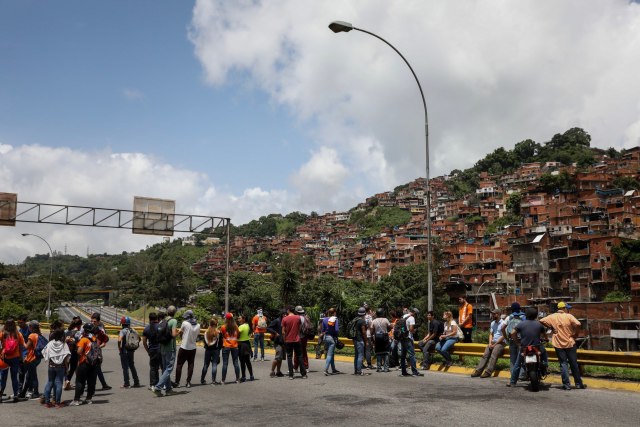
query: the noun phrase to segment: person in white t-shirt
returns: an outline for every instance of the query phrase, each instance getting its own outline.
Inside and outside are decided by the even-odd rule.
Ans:
[[[179,331],[179,335],[181,336],[181,342],[177,357],[175,380],[173,387],[178,388],[180,383],[182,367],[186,361],[188,363],[188,367],[186,383],[187,388],[191,387],[191,383],[196,353],[196,343],[200,330],[200,325],[196,320],[192,310],[187,310],[183,315],[184,320]]]
[[[416,307],[409,309],[409,313],[404,315],[402,320],[398,321],[404,321],[406,332],[402,338],[401,356],[400,359],[401,377],[408,376],[424,376],[424,374],[420,373],[417,368],[416,363],[413,335],[415,331],[416,324],[415,317],[419,315],[419,311]],[[407,358],[408,358],[412,373],[410,375],[407,371]]]

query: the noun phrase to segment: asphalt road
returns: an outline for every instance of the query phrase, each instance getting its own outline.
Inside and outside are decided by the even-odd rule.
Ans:
[[[270,361],[254,363],[256,381],[222,386],[199,385],[204,350],[198,347],[192,388],[177,388],[177,394],[159,398],[148,390],[148,358],[142,348],[136,352],[136,363],[143,387],[138,389],[119,389],[122,376],[114,338],[105,350],[104,372],[113,390],[95,393],[94,404],[58,409],[46,409],[34,401],[0,404],[0,426],[40,425],[60,425],[79,422],[94,425],[180,425],[303,426],[307,425],[338,426],[397,425],[408,426],[440,425],[491,426],[534,425],[597,426],[637,425],[640,409],[640,393],[606,391],[593,389],[564,391],[555,386],[537,393],[528,392],[523,386],[513,389],[505,387],[505,379],[482,379],[436,372],[426,372],[423,378],[399,378],[396,372],[359,377],[350,375],[352,364],[337,361],[337,368],[346,373],[328,377],[322,374],[324,361],[310,360],[311,368],[308,379],[269,378]],[[39,367],[40,391],[45,387],[45,366]],[[65,391],[62,398],[69,401],[73,398],[73,391]],[[183,370],[183,385],[186,377],[186,364]],[[228,379],[234,379],[230,369]],[[217,372],[220,379],[221,364]]]

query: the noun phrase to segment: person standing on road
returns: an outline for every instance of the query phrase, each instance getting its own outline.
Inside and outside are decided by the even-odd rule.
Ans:
[[[489,343],[485,349],[484,353],[477,366],[471,375],[471,377],[476,377],[487,378],[491,376],[495,368],[498,358],[502,356],[505,346],[505,341],[502,332],[504,322],[500,319],[501,311],[497,309],[492,311],[493,320],[490,325],[489,338]]]
[[[139,379],[135,365],[135,351],[138,347],[133,344],[139,345],[140,338],[131,328],[130,324],[131,322],[130,318],[123,316],[120,321],[122,329],[119,333],[118,340],[118,347],[121,364],[123,372],[124,382],[121,388],[130,388],[129,373],[130,369],[134,382],[133,387],[135,388],[140,387]]]
[[[151,387],[151,391],[164,396],[172,391],[171,374],[174,367],[176,355],[176,337],[178,334],[177,321],[174,317],[176,312],[176,307],[172,305],[167,308],[167,316],[158,326],[158,331],[161,355],[162,357],[163,372],[156,385]],[[167,332],[166,334],[170,339],[163,338],[160,333],[160,325],[164,326],[162,330]]]
[[[0,342],[1,346],[0,353],[0,357],[9,368],[0,371],[0,400],[1,402],[6,386],[8,375],[11,375],[13,394],[13,403],[18,402],[20,390],[19,374],[21,367],[21,352],[25,345],[23,336],[18,330],[16,323],[12,318],[8,318],[5,322],[4,329],[0,334]]]
[[[92,323],[88,323],[83,326],[83,336],[79,341],[77,347],[77,351],[79,358],[78,367],[76,373],[76,384],[75,388],[74,399],[69,406],[78,406],[82,404],[91,404],[94,395],[98,370],[100,363],[93,364],[89,362],[88,357],[94,342],[100,347],[97,337],[93,333],[98,329]],[[84,392],[86,383],[87,393],[85,401],[81,403],[80,399]]]
[[[41,361],[41,356],[35,353],[39,341],[42,336],[40,330],[40,323],[36,320],[31,320],[28,325],[30,333],[25,343],[26,355],[23,362],[25,373],[25,377],[22,389],[20,395],[21,398],[36,399],[40,398],[38,377],[37,372],[37,368]]]
[[[247,369],[250,376],[249,380],[254,381],[253,371],[251,361],[252,354],[251,343],[251,328],[247,321],[247,317],[241,314],[238,318],[239,327],[238,346],[240,364],[242,376],[239,382],[243,382],[247,381],[246,374]]]
[[[239,330],[232,313],[228,312],[225,315],[225,324],[221,327],[221,331],[223,338],[222,359],[223,357],[222,378],[222,384],[226,384],[226,377],[229,359],[229,356],[231,356],[236,379],[235,382],[239,384],[240,374],[240,370],[238,360],[238,340]]]
[[[324,372],[326,376],[340,373],[335,367],[334,357],[337,341],[338,343],[339,324],[335,308],[330,308],[327,312],[325,317],[323,317],[320,331],[320,335],[326,350],[326,358]],[[331,366],[331,372],[328,371]]]
[[[407,333],[403,335],[401,343],[402,347],[401,352],[400,363],[401,373],[398,375],[402,377],[407,376],[411,376],[416,377],[425,375],[417,370],[413,337],[416,330],[416,318],[419,314],[419,311],[416,307],[409,309],[409,313],[403,316]],[[407,371],[407,358],[412,372],[410,375]]]
[[[284,375],[281,371],[282,362],[286,357],[281,321],[286,314],[286,310],[281,310],[279,315],[276,319],[272,320],[267,329],[271,336],[271,340],[273,344],[275,352],[275,356],[272,363],[270,376],[271,378],[278,377],[283,377]]]
[[[443,316],[444,323],[443,332],[439,339],[440,340],[436,346],[436,351],[441,354],[445,361],[445,366],[449,367],[453,365],[453,362],[450,353],[451,348],[462,338],[463,334],[461,329],[453,319],[451,311],[444,311]]]
[[[174,387],[178,388],[180,383],[182,368],[186,360],[188,366],[186,385],[187,389],[191,387],[191,383],[196,355],[196,344],[200,329],[200,325],[196,320],[192,310],[186,310],[183,316],[185,320],[182,323],[179,333],[182,339],[178,353]]]
[[[260,349],[261,361],[264,361],[264,336],[267,331],[268,321],[267,317],[264,314],[262,308],[258,308],[257,313],[252,320],[252,326],[254,337],[254,346],[253,361],[256,361],[258,357],[258,349]]]
[[[158,316],[155,312],[149,313],[149,324],[144,328],[142,339],[143,346],[149,357],[149,377],[150,381],[149,389],[158,382],[161,370],[162,358],[160,350],[160,345],[158,339]]]
[[[310,370],[309,369],[308,352],[307,350],[308,338],[303,331],[303,326],[311,323],[309,317],[305,313],[305,309],[301,306],[295,306],[295,312],[300,320],[300,346],[302,358],[302,362],[306,371]],[[293,361],[294,371],[297,371],[299,368],[299,362],[296,357]]]
[[[518,324],[525,319],[525,315],[521,310],[521,305],[517,302],[513,302],[511,305],[511,313],[505,320],[502,325],[502,333],[506,340],[509,346],[510,358],[510,371],[513,372],[515,366],[521,367],[520,360],[520,347],[517,339],[512,338],[512,334]],[[524,379],[524,369],[520,368],[516,368],[519,370],[518,375],[520,379]]]
[[[42,352],[43,358],[48,364],[48,380],[44,389],[44,405],[48,408],[55,406],[59,408],[66,406],[62,401],[62,394],[65,371],[67,370],[71,354],[65,340],[65,333],[63,329],[59,328],[52,331],[51,335],[51,339]],[[54,396],[54,403],[51,402],[51,398],[52,388]]]
[[[429,311],[427,314],[428,328],[428,334],[417,344],[423,353],[423,360],[421,366],[422,369],[429,370],[431,363],[431,354],[435,349],[436,345],[439,341],[439,337],[443,334],[444,328],[443,323],[439,321],[433,311]]]
[[[577,360],[577,349],[575,339],[581,324],[573,315],[567,312],[572,306],[563,302],[557,304],[558,311],[539,320],[541,324],[553,330],[552,343],[560,364],[563,389],[567,390],[571,390],[570,380],[568,371],[570,367],[576,389],[583,389],[587,386],[583,384]]]
[[[317,327],[317,331],[318,339],[315,348],[315,354],[316,352],[315,359],[321,359],[325,349],[324,342],[324,337],[322,331],[323,324],[325,317],[325,313],[320,313]]]
[[[65,341],[69,349],[71,355],[70,357],[68,369],[65,379],[64,390],[71,390],[71,380],[78,364],[77,344],[82,335],[81,329],[82,327],[82,322],[79,316],[74,316],[65,333]]]
[[[458,300],[459,302],[459,314],[458,325],[461,329],[463,334],[463,343],[472,343],[473,321],[473,309],[472,304],[468,303],[465,296],[460,296]]]
[[[105,347],[109,340],[109,338],[105,331],[103,323],[101,321],[101,316],[99,312],[94,312],[91,317],[91,322],[94,326],[93,334],[97,339],[99,343],[101,348]],[[103,391],[113,388],[107,384],[103,374],[101,365],[98,365],[97,370],[97,377],[101,384]]]
[[[364,316],[366,331],[365,343],[364,358],[364,363],[366,363],[366,369],[374,369],[372,362],[372,355],[374,351],[374,346],[372,330],[373,331],[372,325],[373,319],[373,309],[369,307],[366,301],[363,305],[366,311],[365,318]],[[363,365],[363,370],[365,367]]]
[[[364,307],[360,307],[357,313],[358,317],[355,320],[353,341],[355,353],[354,356],[354,375],[365,376],[363,375],[370,375],[363,372],[363,361],[365,352],[366,324],[364,318],[366,314],[366,310]]]
[[[385,316],[385,312],[383,308],[378,308],[376,314],[376,318],[372,321],[372,325],[374,341],[374,345],[377,362],[377,372],[389,372],[389,353],[390,349],[389,332],[391,329],[391,324]]]
[[[399,357],[401,348],[400,342],[394,338],[393,330],[397,321],[399,320],[399,309],[392,309],[389,313],[391,320],[390,322],[392,330],[389,332],[390,344],[390,349],[389,364],[390,368],[395,368],[399,366]]]
[[[294,308],[291,306],[287,308],[288,314],[282,320],[282,334],[284,337],[284,341],[287,357],[289,376],[290,381],[294,379],[294,365],[293,361],[294,353],[298,364],[302,378],[307,379],[307,372],[303,360],[300,336],[300,330],[302,325],[303,319],[300,315],[296,313]]]
[[[530,307],[526,309],[526,318],[515,326],[511,334],[514,345],[520,349],[530,346],[536,346],[540,351],[540,360],[545,368],[548,366],[548,358],[546,350],[542,342],[543,339],[546,340],[546,328],[537,320],[538,310],[534,307]],[[511,375],[510,382],[506,385],[509,387],[515,387],[519,378],[519,373],[523,363],[523,357],[518,357],[518,364],[511,371]]]
[[[222,346],[222,337],[218,325],[218,317],[211,317],[208,328],[204,335],[204,350],[205,348],[204,362],[201,375],[201,384],[206,384],[206,377],[209,365],[211,364],[212,368],[212,384],[215,385],[221,384],[216,381],[217,373],[217,368],[220,361],[220,353]]]

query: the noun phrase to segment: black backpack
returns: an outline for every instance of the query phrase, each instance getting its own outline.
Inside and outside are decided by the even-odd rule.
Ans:
[[[172,333],[172,328],[169,327],[168,323],[170,319],[164,319],[158,324],[157,331],[157,337],[158,343],[162,344],[166,344],[170,343],[173,338]]]
[[[356,317],[349,322],[347,328],[347,336],[352,339],[356,339],[357,329],[357,324],[359,319],[360,321],[360,317]]]
[[[398,319],[395,324],[393,330],[393,334],[394,340],[400,340],[406,338],[408,338],[409,332],[409,331],[406,324],[406,319],[409,317],[405,317]]]

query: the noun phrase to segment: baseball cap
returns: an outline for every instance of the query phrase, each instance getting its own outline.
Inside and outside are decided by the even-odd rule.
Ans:
[[[571,305],[562,301],[563,302],[559,302],[557,306],[558,309],[571,309],[572,307]]]
[[[189,310],[185,311],[183,316],[185,319],[189,319],[194,317],[194,314],[192,310]]]
[[[227,312],[225,315],[225,319],[231,319],[233,318],[233,314],[231,312]]]

